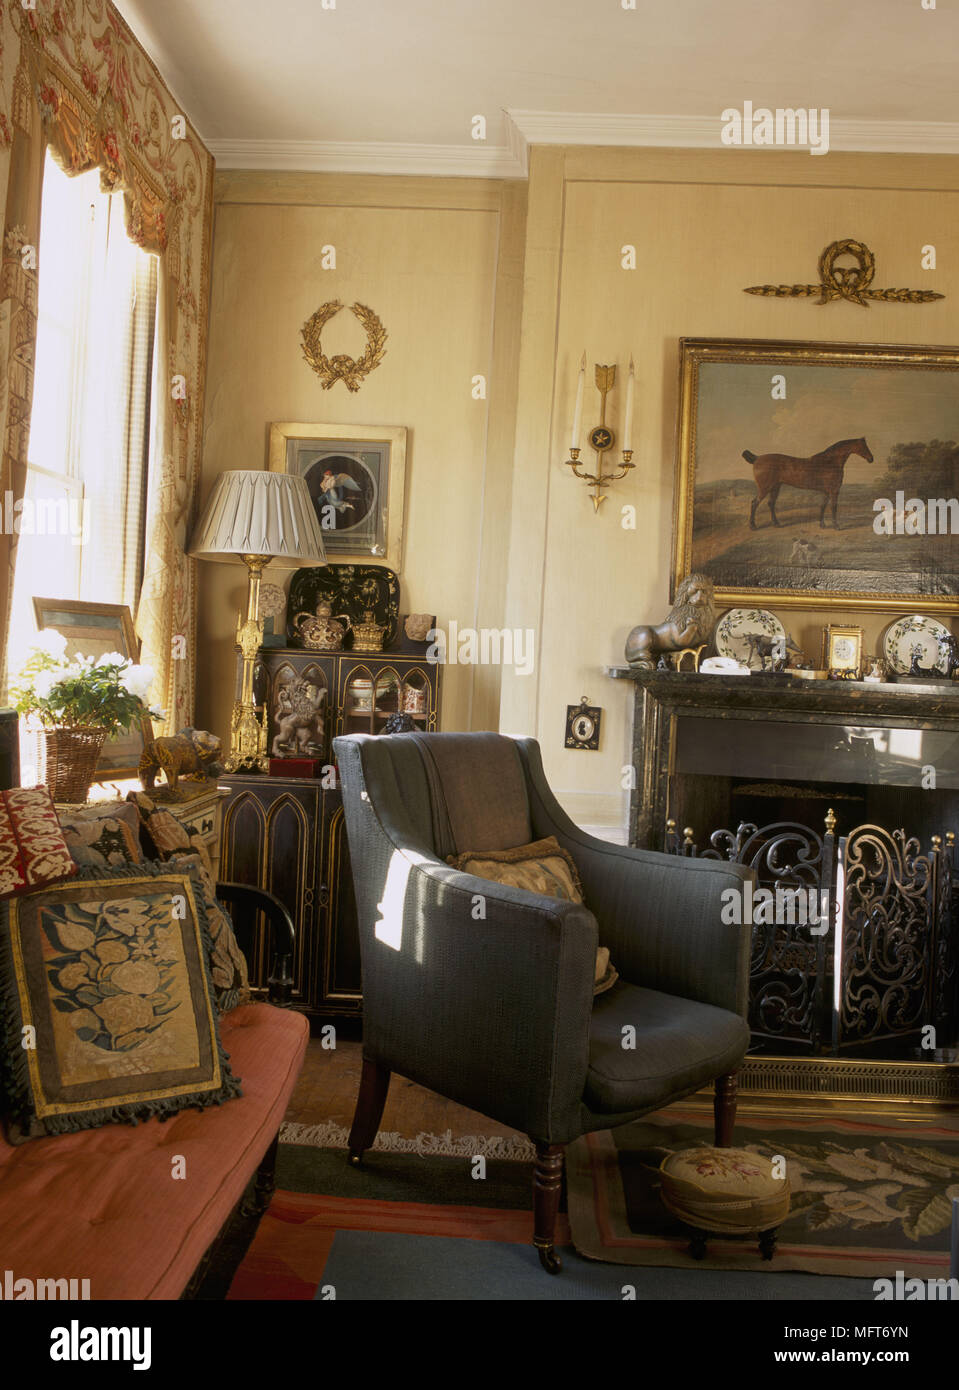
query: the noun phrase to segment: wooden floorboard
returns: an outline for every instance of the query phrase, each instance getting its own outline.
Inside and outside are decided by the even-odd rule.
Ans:
[[[363,1048],[360,1042],[338,1037],[335,1049],[325,1049],[320,1038],[314,1036],[309,1042],[306,1058],[286,1116],[286,1121],[312,1125],[330,1121],[349,1129],[359,1087]],[[445,1133],[448,1129],[454,1138],[471,1135],[515,1136],[516,1131],[442,1097],[404,1078],[393,1075],[381,1129],[414,1138],[421,1133]]]

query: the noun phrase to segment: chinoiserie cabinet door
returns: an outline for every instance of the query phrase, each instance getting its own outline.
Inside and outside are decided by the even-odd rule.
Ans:
[[[292,970],[294,1003],[309,1010],[316,1003],[313,988],[320,912],[319,897],[321,865],[320,838],[322,795],[319,783],[300,779],[237,776],[221,778],[221,784],[231,792],[223,813],[221,877],[262,887],[276,896],[290,911],[297,931]],[[258,933],[255,959],[249,962],[251,983],[264,990],[269,972],[264,931]]]

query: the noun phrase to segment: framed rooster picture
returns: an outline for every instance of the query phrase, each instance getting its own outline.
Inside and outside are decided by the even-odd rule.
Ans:
[[[778,607],[900,611],[913,602],[924,611],[959,612],[959,348],[702,339],[680,341],[680,400],[674,526],[673,586],[692,572],[707,575],[715,584],[717,605],[767,602]]]
[[[270,425],[270,471],[297,473],[305,478],[316,511],[329,561],[340,562],[379,559],[398,572],[402,567],[407,428],[278,422]]]

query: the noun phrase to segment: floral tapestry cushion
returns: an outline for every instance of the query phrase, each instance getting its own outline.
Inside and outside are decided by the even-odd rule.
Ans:
[[[42,785],[35,788],[16,788],[0,792],[0,900],[30,891],[39,886],[60,881],[74,874],[77,870],[61,831],[49,790]]]
[[[139,836],[139,818],[135,806],[123,801],[59,810],[60,826],[72,858],[78,865],[106,867],[141,863],[143,859]]]
[[[0,907],[0,1058],[5,1069],[4,1086],[12,1112],[5,1121],[12,1144],[36,1137],[171,1114],[189,1107],[203,1108],[241,1094],[220,1042],[209,963],[211,946],[201,885],[188,867],[145,864],[137,867],[81,869],[69,883],[43,888]]]
[[[509,885],[525,891],[583,904],[582,887],[574,860],[554,836],[525,845],[498,851],[466,852],[449,858],[447,862],[461,871]],[[618,971],[610,964],[608,948],[600,946],[597,950],[594,974],[594,996],[603,993],[618,981]]]
[[[211,941],[210,964],[215,1000],[221,1014],[251,1000],[247,963],[236,939],[231,919],[216,897],[213,879],[196,854],[183,852],[171,855],[167,862],[174,865],[184,864],[192,866],[201,883]]]

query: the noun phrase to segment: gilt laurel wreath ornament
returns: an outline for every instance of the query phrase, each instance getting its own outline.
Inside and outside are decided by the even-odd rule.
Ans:
[[[344,354],[338,354],[330,358],[322,351],[321,334],[326,323],[343,307],[340,301],[334,300],[323,304],[307,321],[301,330],[303,356],[321,380],[323,389],[329,390],[337,380],[343,380],[350,392],[357,392],[366,376],[380,364],[385,353],[386,330],[377,315],[369,307],[356,302],[351,307],[351,311],[363,326],[367,335],[367,350],[359,360]]]
[[[821,253],[818,266],[820,278],[819,284],[773,285],[769,284],[749,287],[743,292],[770,297],[799,297],[812,298],[818,295],[817,304],[821,305],[837,300],[845,300],[867,308],[870,301],[909,303],[926,303],[945,297],[939,292],[901,288],[871,289],[876,266],[874,253],[863,243],[847,238],[830,244]],[[839,256],[851,257],[857,264],[853,267],[836,265]]]

